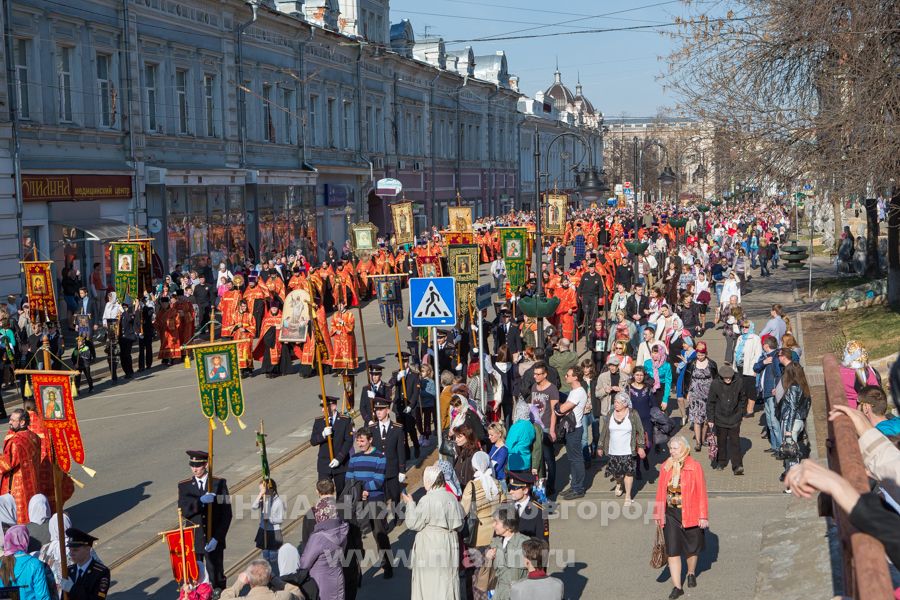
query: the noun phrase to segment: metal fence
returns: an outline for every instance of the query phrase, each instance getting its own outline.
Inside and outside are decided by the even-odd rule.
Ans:
[[[841,553],[844,594],[859,600],[878,600],[894,597],[883,545],[871,536],[860,532],[852,526],[847,514],[832,502],[834,519],[837,525]],[[829,468],[843,476],[859,493],[870,492],[868,477],[863,463],[856,432],[849,419],[839,419],[834,422],[828,420],[827,460]],[[826,354],[823,358],[823,367],[826,396],[826,408],[830,412],[833,407],[848,404],[841,376],[841,365],[835,354]]]

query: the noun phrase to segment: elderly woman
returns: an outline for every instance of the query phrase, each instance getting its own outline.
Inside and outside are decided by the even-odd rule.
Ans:
[[[532,463],[531,459],[533,442],[535,438],[535,430],[531,422],[530,406],[524,401],[520,400],[516,404],[514,414],[514,421],[506,437],[506,444],[508,452],[507,467],[510,472],[530,472]]]
[[[880,380],[876,372],[868,363],[869,358],[867,350],[856,340],[847,341],[843,351],[842,364],[840,370],[841,378],[843,382],[848,405],[852,408],[857,408],[857,400],[858,390],[867,385],[880,385]]]
[[[605,473],[616,485],[615,493],[618,498],[625,494],[625,506],[632,505],[632,487],[637,466],[636,457],[646,458],[644,429],[639,415],[632,408],[631,400],[627,392],[617,392],[615,398],[613,410],[601,419],[600,432],[597,454],[600,458],[605,455],[609,457]]]
[[[474,454],[471,459],[473,477],[464,487],[461,499],[463,513],[467,515],[474,504],[479,523],[476,540],[474,546],[467,549],[473,563],[480,564],[484,557],[486,549],[490,545],[493,535],[492,521],[494,512],[500,505],[503,499],[500,487],[493,474],[490,458],[485,452],[479,451]],[[468,595],[475,600],[487,600],[487,591],[475,590]],[[466,585],[471,589],[472,583],[472,573],[471,569],[466,572]]]
[[[699,552],[703,550],[705,541],[705,531],[708,527],[708,499],[706,483],[701,465],[690,456],[690,447],[686,437],[679,435],[670,439],[668,445],[670,455],[660,470],[654,510],[654,519],[663,528],[669,569],[673,585],[669,598],[675,600],[684,594],[682,587],[682,557],[687,559],[687,587],[696,587],[696,570]]]
[[[55,512],[48,521],[50,541],[43,546],[39,552],[38,557],[44,564],[48,565],[54,577],[58,596],[61,591],[61,583],[63,578],[61,572],[61,565],[59,555],[59,534],[57,514]],[[64,530],[70,528],[72,524],[68,514],[63,513],[63,522]]]
[[[51,513],[51,508],[48,500],[44,494],[36,494],[30,499],[28,509],[29,521],[26,525],[30,538],[28,552],[34,555],[39,552],[43,545],[50,541],[50,527],[49,520]]]
[[[319,599],[324,600],[343,600],[345,596],[344,578],[340,561],[335,561],[333,556],[340,555],[344,551],[350,526],[339,518],[334,498],[327,497],[320,500],[313,509],[316,523],[314,530],[302,552],[300,559],[300,569],[308,570],[319,589]]]
[[[684,386],[687,391],[688,420],[693,428],[695,445],[695,450],[699,451],[705,440],[708,420],[707,415],[707,402],[711,384],[718,375],[718,364],[708,357],[708,351],[706,343],[701,341],[697,343],[695,350],[697,358],[688,364],[685,371],[685,381]]]
[[[406,492],[400,496],[406,507],[405,523],[408,529],[416,532],[411,558],[412,581],[410,599],[415,600],[437,599],[454,600],[460,599],[460,592],[458,572],[459,544],[458,532],[463,526],[464,514],[458,500],[445,489],[445,481],[440,467],[432,464],[423,471],[423,482],[426,493],[417,504]]]

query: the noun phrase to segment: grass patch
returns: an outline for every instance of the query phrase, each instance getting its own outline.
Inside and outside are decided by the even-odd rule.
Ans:
[[[846,276],[844,277],[838,277],[823,279],[814,279],[812,283],[812,289],[819,291],[820,298],[822,295],[829,296],[840,291],[862,285],[872,280],[870,278],[859,276]]]
[[[868,351],[871,361],[897,352],[900,347],[900,312],[894,311],[885,306],[873,306],[864,308],[838,312],[836,314],[842,331],[832,341],[832,345],[839,354],[846,341],[854,339],[860,342]]]

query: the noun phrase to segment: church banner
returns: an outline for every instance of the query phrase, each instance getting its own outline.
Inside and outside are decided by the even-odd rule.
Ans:
[[[240,427],[245,428],[240,418],[244,413],[244,403],[240,370],[238,366],[237,342],[229,341],[227,342],[216,342],[189,347],[194,353],[200,398],[201,410],[204,416],[212,422],[215,416],[222,422],[227,435],[229,431],[225,423],[230,413],[235,417]]]
[[[71,375],[64,373],[32,373],[30,377],[36,406],[39,413],[42,417],[56,455],[56,461],[62,471],[69,473],[73,459],[78,464],[84,464],[85,452],[78,424],[72,393]]]
[[[513,293],[526,283],[527,279],[527,229],[522,227],[499,228],[500,234],[501,252],[505,263],[507,274]]]
[[[405,244],[411,244],[415,242],[415,229],[412,202],[407,201],[394,204],[390,206],[394,225],[394,234],[396,247]]]
[[[199,571],[194,548],[194,527],[184,528],[184,529],[165,532],[165,536],[169,552],[174,580],[180,584],[195,582],[199,579]],[[183,574],[183,568],[187,572]],[[187,575],[187,581],[184,580]]]
[[[543,229],[544,233],[550,235],[562,235],[565,231],[566,218],[568,202],[568,196],[561,194],[551,194],[547,196],[547,204]]]
[[[139,299],[139,267],[145,253],[140,242],[110,242],[112,264],[114,280],[114,289],[120,302],[128,295],[133,299]]]
[[[457,207],[448,207],[449,229],[456,232],[471,232],[473,228],[472,207],[457,206]]]
[[[442,270],[441,257],[438,255],[420,255],[415,258],[416,262],[418,277],[442,277]]]
[[[22,261],[26,284],[26,294],[29,301],[30,315],[33,322],[58,321],[58,315],[54,290],[54,281],[51,270],[52,261]]]
[[[474,234],[470,231],[460,232],[462,231],[446,231],[441,233],[444,240],[447,245],[453,245],[470,244],[474,243]]]
[[[456,278],[458,315],[467,315],[475,305],[475,294],[478,286],[479,246],[473,244],[448,246],[448,263],[450,274]]]
[[[380,275],[373,277],[377,297],[379,303],[380,315],[384,323],[390,328],[393,328],[395,320],[399,321],[404,318],[404,310],[402,296],[402,282],[401,277]]]

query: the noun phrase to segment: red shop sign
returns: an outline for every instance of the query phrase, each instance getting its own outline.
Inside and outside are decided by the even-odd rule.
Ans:
[[[132,199],[132,177],[127,175],[22,175],[22,181],[23,201],[60,201],[83,200],[121,199]]]

